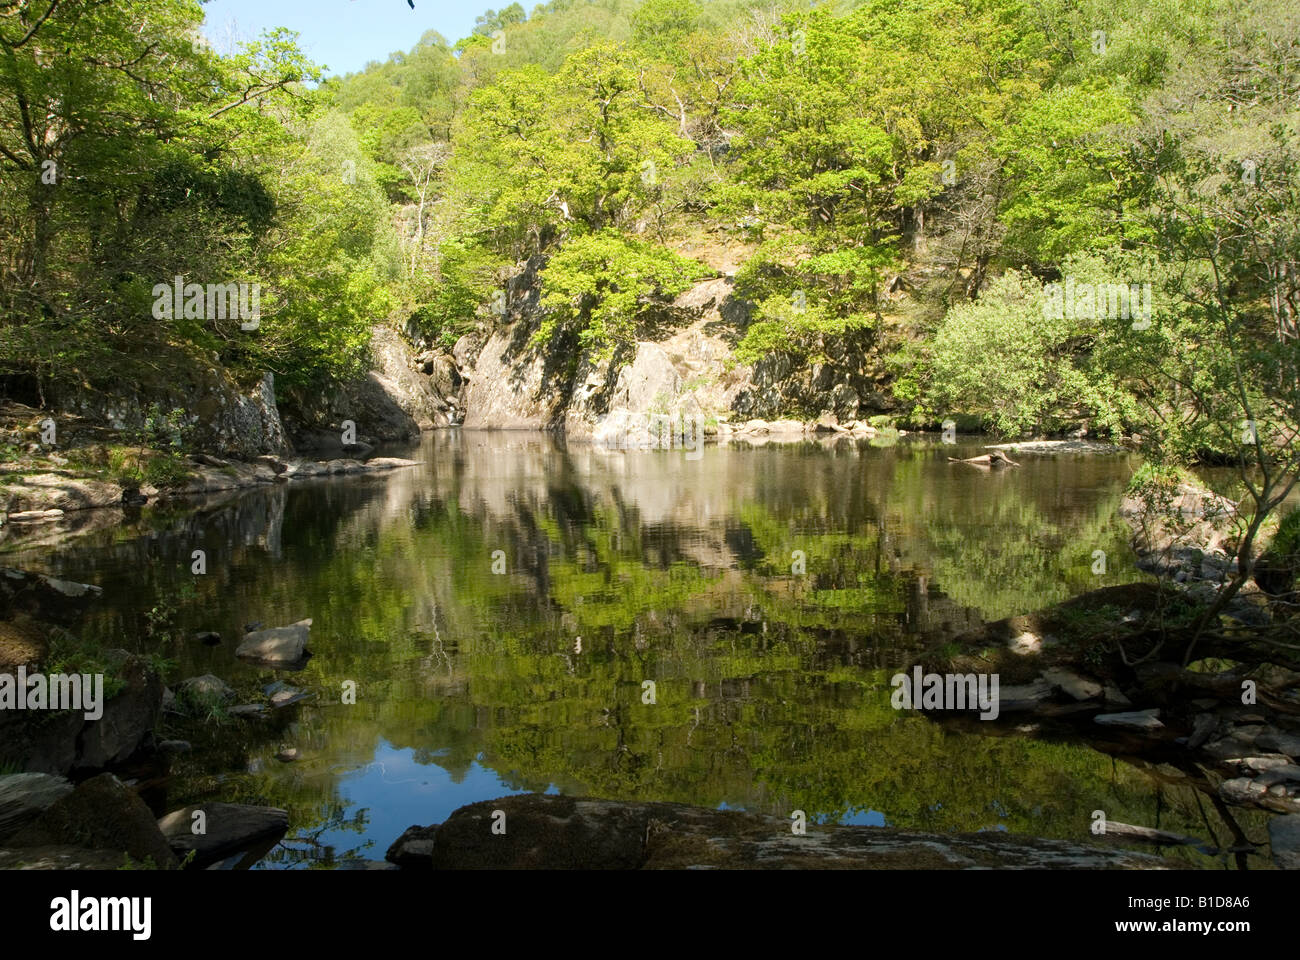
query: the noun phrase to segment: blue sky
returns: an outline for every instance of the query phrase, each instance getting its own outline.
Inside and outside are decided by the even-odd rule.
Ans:
[[[490,7],[496,8],[510,4],[485,0],[416,0],[413,11],[405,0],[212,0],[203,4],[206,17],[204,33],[217,49],[225,53],[227,41],[233,32],[239,39],[252,39],[268,28],[283,26],[298,32],[302,49],[315,62],[328,65],[330,75],[360,70],[368,60],[384,60],[391,52],[411,49],[426,30],[435,29],[452,43],[470,34],[476,17]]]

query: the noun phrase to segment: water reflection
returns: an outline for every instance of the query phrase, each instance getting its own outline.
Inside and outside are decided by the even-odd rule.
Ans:
[[[943,725],[889,708],[889,679],[919,642],[1056,602],[1088,589],[1134,579],[1115,508],[1133,467],[1127,457],[1024,458],[1022,468],[992,473],[947,461],[982,450],[923,442],[876,446],[854,440],[706,450],[697,461],[678,451],[600,451],[530,434],[444,432],[424,438],[413,470],[254,490],[206,512],[157,513],[12,562],[103,585],[106,600],[83,631],[107,643],[163,653],[179,661],[176,678],[211,672],[240,684],[273,676],[234,660],[235,639],[250,620],[279,625],[311,616],[313,659],[291,681],[316,697],[264,723],[230,724],[216,749],[187,760],[169,786],[170,806],[206,799],[276,804],[292,811],[290,838],[262,862],[271,867],[329,867],[355,857],[376,858],[408,824],[438,822],[461,804],[528,789],[735,807],[786,815],[797,807],[814,819],[940,830],[1004,830],[1087,841],[1091,810],[1105,808],[1110,819],[1204,834],[1199,794],[1174,779],[1158,780],[1083,745]],[[210,648],[187,639],[202,630],[219,630],[227,642]],[[207,553],[208,574],[189,573],[196,548]],[[1098,548],[1109,557],[1107,575],[1090,572]],[[287,745],[300,750],[297,763],[273,759]],[[346,681],[356,683],[356,705],[341,702]]]

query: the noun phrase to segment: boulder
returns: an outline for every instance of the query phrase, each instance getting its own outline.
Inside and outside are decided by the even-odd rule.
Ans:
[[[434,869],[904,869],[1086,869],[1090,868],[1163,869],[1171,863],[1147,854],[990,832],[942,835],[863,826],[807,824],[806,835],[793,835],[790,819],[666,803],[632,803],[532,794],[486,801],[459,808],[435,831],[431,861]],[[493,834],[494,810],[504,814],[505,834]]]
[[[156,822],[158,828],[173,852],[180,858],[187,856],[191,850],[195,851],[193,866],[202,867],[252,847],[279,840],[288,828],[288,813],[284,809],[241,804],[205,803],[185,807],[167,814]],[[195,834],[196,821],[194,814],[201,811],[204,832]]]
[[[439,826],[435,825],[424,827],[413,825],[406,830],[389,848],[385,856],[386,860],[403,868],[412,869],[431,869],[434,843]]]
[[[67,625],[78,620],[89,606],[102,595],[102,589],[97,586],[62,580],[43,574],[27,572],[8,567],[0,569],[0,619],[11,619],[22,612],[38,620]]]
[[[22,773],[0,777],[0,842],[4,841],[28,823],[34,820],[52,804],[73,791],[73,785],[63,777],[39,773]]]
[[[86,721],[79,740],[75,769],[100,770],[124,762],[138,751],[152,735],[161,710],[163,693],[163,683],[160,675],[146,660],[120,651],[112,651],[117,660],[116,674],[126,685],[104,704],[102,716],[97,720]]]
[[[188,699],[192,701],[217,703],[227,701],[234,698],[236,692],[221,679],[211,674],[190,678],[182,682],[181,689]]]
[[[105,773],[83,782],[70,793],[54,802],[33,821],[10,838],[9,846],[69,845],[94,850],[122,851],[138,862],[151,860],[156,867],[167,869],[177,867],[177,861],[148,808],[138,795],[111,774]]]
[[[236,651],[236,657],[272,664],[295,663],[302,660],[306,652],[311,619],[306,619],[287,626],[260,630],[246,634]]]

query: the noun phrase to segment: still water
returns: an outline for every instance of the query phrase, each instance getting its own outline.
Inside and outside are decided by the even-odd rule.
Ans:
[[[258,868],[328,867],[377,858],[408,825],[440,822],[460,805],[522,791],[683,802],[831,821],[942,831],[1000,830],[1088,842],[1093,809],[1117,820],[1205,836],[1205,799],[1174,771],[1107,755],[1078,740],[1012,724],[954,726],[891,708],[889,677],[912,666],[915,648],[999,618],[1035,610],[1094,588],[1138,579],[1115,508],[1136,463],[1129,456],[1020,456],[1022,468],[993,472],[947,461],[984,448],[916,439],[707,447],[697,460],[679,450],[603,451],[535,434],[443,431],[406,452],[422,465],[384,475],[318,480],[239,493],[200,509],[153,510],[50,550],[21,551],[6,562],[104,586],[104,601],[81,630],[89,638],[175,660],[169,682],[211,672],[238,687],[243,701],[280,679],[311,696],[265,721],[213,720],[211,741],[174,765],[161,802],[169,809],[206,800],[271,804],[291,811],[290,832]],[[298,673],[277,672],[240,663],[232,655],[245,623],[279,625],[311,617],[311,661]],[[225,642],[209,647],[190,639],[197,631],[219,631]],[[207,552],[207,575],[190,573],[195,549]],[[1107,573],[1093,574],[1095,550],[1106,551]],[[1196,866],[1222,866],[1201,854],[1181,852]],[[275,759],[285,747],[299,750],[295,763]]]

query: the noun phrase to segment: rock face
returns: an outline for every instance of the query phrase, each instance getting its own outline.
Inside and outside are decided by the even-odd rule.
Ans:
[[[494,331],[479,354],[474,369],[468,376],[464,426],[468,428],[493,429],[551,429],[562,423],[569,387],[569,378],[558,355],[532,349],[528,344],[535,327],[526,321],[519,321],[510,326]]]
[[[820,346],[826,361],[802,366],[786,355],[767,356],[753,367],[750,385],[738,395],[734,404],[734,412],[742,417],[772,419],[795,410],[813,418],[820,414],[832,414],[842,422],[889,411],[896,407],[886,388],[886,378],[873,362],[874,335],[869,332],[850,332],[842,335],[823,337]]]
[[[194,866],[201,867],[257,845],[276,841],[285,834],[288,824],[288,813],[283,809],[240,804],[206,803],[175,810],[157,821],[157,825],[173,852],[179,857],[185,857],[191,850],[195,851]],[[194,833],[195,812],[202,812],[203,833]]]
[[[178,863],[148,808],[136,793],[111,774],[102,774],[83,783],[70,793],[53,803],[37,818],[9,839],[9,847],[65,845],[100,851],[121,851],[140,863],[150,859],[159,868],[174,868]]]
[[[532,349],[529,342],[540,325],[538,272],[543,264],[534,258],[508,285],[506,318],[480,336],[462,338],[452,355],[467,379],[464,426],[468,428],[562,430],[569,440],[590,441],[604,447],[642,448],[662,445],[653,417],[717,419],[826,414],[843,420],[890,408],[877,379],[866,371],[862,337],[830,337],[822,346],[830,360],[806,369],[785,358],[764,359],[756,368],[733,362],[733,350],[750,318],[751,306],[736,296],[731,277],[717,277],[694,284],[638,331],[636,342],[618,347],[612,357],[604,358],[580,351],[575,344],[552,342],[544,352]]]
[[[355,456],[356,452],[343,448],[339,439],[343,421],[350,420],[356,425],[357,438],[369,445],[384,441],[408,441],[418,438],[421,431],[447,425],[453,420],[447,401],[438,394],[430,378],[422,373],[410,347],[396,330],[384,323],[372,327],[370,346],[372,366],[364,377],[344,385],[330,395],[289,396],[287,407],[293,411],[286,419],[296,449],[331,457]]]
[[[273,628],[247,633],[236,651],[236,657],[273,664],[286,664],[301,661],[305,654],[312,620],[306,619],[284,627]]]
[[[53,398],[55,408],[67,410],[119,431],[140,428],[154,404],[165,413],[179,409],[193,446],[220,455],[249,459],[261,454],[284,454],[289,448],[277,406],[273,374],[267,373],[254,385],[238,385],[222,367],[197,364],[187,357],[159,365],[168,372],[167,378],[145,384],[122,384],[110,394],[73,391]]]
[[[995,833],[935,835],[868,827],[807,825],[806,835],[793,835],[790,820],[733,811],[720,811],[667,803],[631,803],[531,794],[472,804],[456,810],[435,832],[429,864],[434,869],[896,869],[1081,868],[1164,869],[1170,863],[1150,855]],[[504,814],[505,834],[492,833],[496,810]]]

